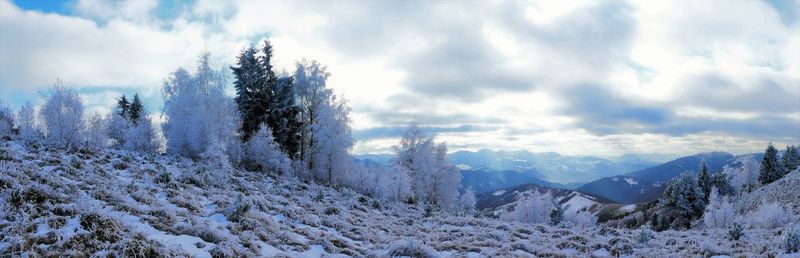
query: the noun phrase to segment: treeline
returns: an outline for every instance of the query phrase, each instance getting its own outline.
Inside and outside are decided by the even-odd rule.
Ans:
[[[397,156],[390,166],[382,167],[363,166],[355,162],[351,154],[355,141],[351,133],[350,107],[344,97],[336,95],[326,83],[330,75],[325,66],[313,60],[296,61],[293,73],[278,73],[272,64],[273,46],[266,39],[260,48],[252,46],[244,48],[237,57],[237,64],[228,68],[233,72],[235,96],[225,95],[227,68],[215,69],[210,62],[208,52],[201,55],[193,72],[180,67],[170,73],[162,88],[163,107],[160,128],[156,128],[138,93],[131,99],[121,95],[112,114],[87,114],[76,90],[67,87],[59,79],[37,113],[29,102],[15,114],[0,104],[0,134],[19,139],[32,147],[44,146],[72,151],[78,150],[91,151],[110,148],[149,153],[164,153],[184,156],[205,164],[212,175],[222,179],[231,168],[281,175],[288,175],[336,187],[347,187],[364,194],[393,201],[421,204],[450,211],[471,212],[474,208],[474,192],[466,190],[464,195],[459,194],[460,176],[447,157],[445,143],[436,143],[434,137],[424,135],[418,126],[412,124],[395,150]]]
[[[753,227],[773,228],[798,219],[791,209],[787,209],[776,203],[765,203],[759,209],[746,214],[736,211],[733,204],[739,197],[760,187],[771,183],[798,169],[800,165],[800,153],[797,146],[789,145],[782,154],[770,143],[766,149],[760,165],[751,172],[746,167],[751,166],[749,157],[742,163],[742,169],[734,170],[732,175],[720,171],[711,174],[705,163],[701,163],[697,173],[686,172],[668,182],[662,198],[654,202],[640,206],[634,214],[616,221],[608,222],[611,225],[634,227],[648,224],[657,231],[671,229],[677,230],[693,228],[699,225],[708,228],[729,228],[733,230],[746,223]],[[731,184],[731,179],[738,181],[735,185]],[[744,176],[748,179],[737,179]]]

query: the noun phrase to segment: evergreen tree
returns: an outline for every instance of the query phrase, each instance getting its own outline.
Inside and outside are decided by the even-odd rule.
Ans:
[[[681,176],[670,181],[665,190],[663,199],[659,201],[659,207],[660,211],[658,229],[665,229],[668,227],[674,229],[687,229],[691,226],[691,222],[703,215],[705,207],[704,194],[701,188],[699,187],[697,178],[693,175],[689,173],[683,173]]]
[[[789,173],[797,169],[800,165],[800,153],[797,146],[788,145],[781,160],[782,161],[783,169],[784,173]]]
[[[240,114],[242,123],[240,128],[242,141],[246,142],[253,134],[257,132],[261,124],[266,124],[268,116],[269,108],[268,90],[265,78],[265,73],[262,69],[259,58],[256,55],[257,51],[253,46],[245,48],[237,58],[237,67],[231,66],[235,78],[234,85],[236,92],[235,101]]]
[[[716,173],[710,176],[710,180],[712,188],[716,188],[719,195],[727,196],[731,196],[735,194],[736,190],[730,182],[725,174],[721,173]]]
[[[778,152],[771,142],[766,149],[761,164],[759,179],[759,182],[765,185],[774,182],[782,177],[781,168],[777,156]]]
[[[118,99],[117,108],[117,114],[118,114],[123,117],[127,117],[129,108],[130,107],[130,103],[127,99],[125,95],[123,95]]]
[[[277,85],[271,108],[272,112],[269,121],[270,127],[274,129],[273,133],[275,137],[275,141],[280,145],[282,149],[290,158],[295,159],[300,158],[300,149],[302,145],[301,138],[303,127],[303,122],[300,115],[301,111],[300,107],[296,103],[293,81],[292,77],[285,76],[278,79]]]
[[[708,203],[709,194],[710,196],[712,186],[706,163],[704,159],[701,163],[700,167],[700,171],[698,175],[698,184],[701,189],[703,192],[704,196],[703,200]]]
[[[143,115],[145,111],[144,112],[144,107],[142,103],[140,97],[139,99],[138,94],[135,94],[133,100],[130,104],[128,110],[128,118],[134,126],[137,125],[140,119]]]
[[[553,203],[554,208],[550,214],[550,225],[556,226],[556,225],[560,224],[563,220],[564,214],[564,210],[561,206],[554,202],[554,205]]]

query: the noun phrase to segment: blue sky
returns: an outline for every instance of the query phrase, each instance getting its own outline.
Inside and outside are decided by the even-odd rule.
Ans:
[[[208,0],[186,1],[0,1],[0,100],[16,109],[27,100],[40,105],[42,96],[58,77],[79,90],[90,111],[107,112],[118,95],[139,93],[156,116],[161,107],[160,87],[169,72],[180,66],[191,68],[201,50],[211,51],[213,61],[222,69],[230,65],[241,48],[269,36],[275,45],[277,68],[290,70],[299,58],[315,59],[327,65],[332,75],[328,85],[351,101],[357,153],[388,152],[408,122],[416,121],[450,145],[452,150],[489,148],[611,157],[628,153],[655,153],[675,156],[717,150],[741,153],[760,151],[769,140],[781,145],[800,143],[800,29],[798,1],[692,1],[677,5],[669,1],[468,1],[224,1]]]

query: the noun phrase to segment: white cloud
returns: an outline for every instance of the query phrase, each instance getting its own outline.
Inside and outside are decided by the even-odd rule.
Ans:
[[[791,97],[800,97],[800,59],[791,57],[800,55],[800,27],[797,23],[785,25],[776,11],[761,1],[713,2],[693,2],[678,6],[667,1],[597,2],[592,1],[550,2],[393,2],[197,1],[164,19],[155,14],[163,4],[156,1],[75,1],[72,16],[21,10],[6,0],[0,1],[0,98],[12,98],[9,92],[33,92],[49,87],[58,76],[71,85],[104,90],[86,98],[88,106],[96,110],[109,110],[114,104],[108,99],[125,88],[157,100],[163,79],[178,66],[192,67],[199,51],[209,50],[215,63],[229,66],[242,48],[268,36],[275,46],[276,66],[292,72],[296,59],[313,58],[328,66],[332,76],[328,84],[352,102],[355,130],[365,130],[376,127],[395,127],[407,120],[420,120],[431,126],[469,126],[494,129],[443,133],[441,137],[452,144],[451,150],[484,148],[532,150],[607,156],[631,152],[660,152],[682,154],[709,150],[758,151],[771,137],[753,131],[778,132],[772,128],[759,128],[766,114],[797,122],[798,105],[791,107]],[[589,116],[631,115],[626,103],[667,114],[665,124],[648,126],[632,123],[619,128],[640,128],[638,132],[622,131],[599,134],[584,124]],[[583,92],[598,92],[619,98],[621,108],[585,106],[583,112],[564,112],[587,99]],[[709,126],[707,130],[687,130],[683,120],[708,122],[720,119],[752,125],[745,130],[724,130],[719,126]],[[379,138],[359,141],[356,152],[386,152],[396,139]],[[770,105],[757,104],[760,98],[777,97]],[[786,91],[776,96],[761,93],[772,89]],[[798,137],[774,136],[782,141],[799,141]],[[616,128],[611,123],[599,127]],[[611,114],[596,113],[609,109]]]

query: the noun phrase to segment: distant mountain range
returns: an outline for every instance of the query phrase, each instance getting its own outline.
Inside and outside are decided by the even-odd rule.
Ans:
[[[650,167],[660,162],[641,156],[628,155],[612,160],[589,156],[566,156],[554,152],[534,153],[527,151],[495,151],[484,149],[476,152],[468,151],[460,151],[450,154],[451,161],[463,170],[498,171],[510,171],[527,172],[535,175],[540,179],[558,184],[583,183],[609,176],[617,175]]]
[[[721,172],[724,166],[736,167],[742,165],[737,162],[738,157],[726,152],[708,152],[682,157],[663,163],[655,161],[659,157],[632,155],[628,155],[613,159],[614,160],[587,156],[567,156],[552,152],[540,153],[533,153],[525,151],[503,151],[481,150],[476,152],[460,151],[450,154],[450,159],[461,171],[463,188],[470,187],[477,193],[482,194],[492,193],[499,189],[510,188],[531,184],[543,187],[557,189],[572,189],[587,195],[603,198],[603,203],[612,203],[629,204],[653,201],[661,197],[668,181],[687,171],[694,173],[698,170],[701,161],[705,160],[711,173]],[[387,164],[393,155],[369,154],[356,156],[365,162],[374,164]],[[763,154],[749,154],[759,161]]]
[[[721,172],[725,165],[732,166],[737,166],[735,156],[729,153],[723,152],[708,152],[679,158],[653,167],[621,175],[603,178],[586,184],[576,190],[586,193],[602,196],[617,202],[625,204],[647,202],[655,200],[661,196],[669,180],[678,176],[682,173],[688,171],[696,174],[701,163],[704,159],[711,174]],[[749,154],[757,156],[759,154]]]
[[[468,151],[460,151],[450,154],[451,161],[462,171],[462,186],[471,187],[478,193],[489,191],[496,189],[531,183],[548,187],[573,189],[587,182],[601,178],[638,170],[658,164],[658,157],[654,156],[625,155],[612,160],[597,157],[585,156],[566,156],[554,152],[536,153],[525,151],[496,151],[484,149],[476,152]],[[363,154],[355,156],[361,160],[368,160],[375,163],[388,164],[394,155],[388,154]]]

